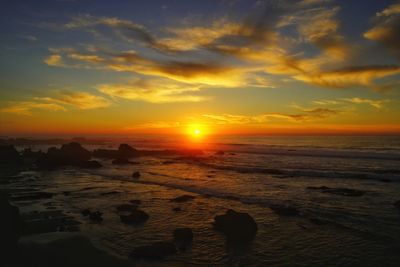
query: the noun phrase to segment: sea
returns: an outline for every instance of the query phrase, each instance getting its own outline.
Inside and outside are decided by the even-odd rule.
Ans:
[[[400,266],[400,209],[393,204],[400,200],[400,136],[205,136],[197,138],[177,136],[145,135],[125,137],[104,137],[101,144],[82,145],[89,150],[100,148],[115,149],[123,142],[137,149],[159,150],[166,149],[200,149],[204,153],[196,157],[181,157],[174,155],[140,157],[131,159],[136,164],[126,165],[114,165],[108,159],[97,159],[104,167],[92,170],[69,167],[54,171],[25,170],[18,174],[19,178],[7,186],[20,190],[34,188],[55,194],[52,198],[14,202],[24,214],[42,211],[60,210],[78,222],[80,233],[88,237],[95,246],[117,257],[128,258],[131,251],[136,247],[159,241],[171,240],[173,229],[180,227],[189,227],[193,230],[194,238],[192,245],[185,250],[157,262],[161,266],[270,266]],[[250,214],[257,221],[258,229],[256,237],[249,243],[237,245],[230,244],[222,233],[215,230],[212,224],[216,215],[223,214],[229,209]],[[140,208],[150,215],[149,220],[142,224],[133,226],[121,223],[116,207],[132,200],[141,200]],[[80,214],[83,209],[102,211],[104,220],[100,223],[93,223]],[[274,206],[294,207],[299,213],[292,216],[277,213],[269,207]],[[193,195],[195,199],[182,203],[177,203],[170,200],[181,195]],[[28,147],[34,150],[46,150],[50,144],[18,146],[18,151]],[[355,195],[342,193],[341,189],[351,189],[361,193]],[[133,179],[131,174],[137,170],[141,175],[139,179]]]

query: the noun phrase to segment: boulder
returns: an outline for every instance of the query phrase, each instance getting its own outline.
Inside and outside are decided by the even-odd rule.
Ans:
[[[149,219],[149,215],[145,212],[139,209],[135,209],[134,211],[133,209],[129,215],[120,215],[120,221],[126,224],[137,224],[142,223],[148,220]]]
[[[298,209],[292,206],[287,205],[283,205],[275,204],[269,206],[273,211],[279,215],[288,216],[295,216],[299,215],[299,213]]]
[[[93,157],[100,158],[114,159],[118,158],[118,150],[101,149],[97,149],[92,152]]]
[[[397,208],[398,208],[400,212],[400,200],[398,201],[396,201],[393,205]]]
[[[176,228],[173,232],[174,241],[178,244],[178,248],[183,249],[185,248],[192,242],[193,238],[193,233],[191,228]]]
[[[136,171],[134,173],[133,171],[132,178],[138,179],[136,178],[139,178],[141,176],[140,172]]]
[[[174,243],[169,241],[159,241],[161,242],[156,242],[152,244],[143,246],[137,247],[130,253],[130,257],[154,260],[159,260],[171,255],[173,255],[177,253],[177,251]]]
[[[138,206],[142,203],[141,200],[137,199],[132,199],[134,200],[129,200],[130,203],[134,205]]]
[[[189,195],[184,195],[177,197],[169,200],[172,202],[176,202],[178,203],[191,201],[191,200],[195,199],[195,196]]]
[[[20,155],[17,151],[14,146],[10,145],[0,145],[0,166],[4,166],[8,167],[13,166],[18,166],[22,164],[21,156]]]
[[[249,214],[237,212],[231,209],[230,209],[223,215],[215,216],[214,221],[214,228],[224,233],[229,241],[236,242],[244,242],[252,240],[255,236],[258,229],[257,225],[255,221]]]
[[[174,207],[172,210],[175,212],[179,212],[183,210],[179,207]]]

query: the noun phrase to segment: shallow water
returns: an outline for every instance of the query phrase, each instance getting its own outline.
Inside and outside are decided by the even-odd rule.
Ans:
[[[202,148],[206,153],[199,159],[178,159],[174,157],[143,157],[134,159],[139,165],[115,166],[108,160],[100,160],[104,167],[97,170],[86,170],[69,168],[58,171],[38,172],[25,172],[9,186],[16,188],[39,188],[56,194],[52,199],[24,202],[16,202],[24,213],[47,209],[51,206],[62,210],[80,222],[80,231],[90,237],[97,246],[117,256],[126,257],[134,247],[152,242],[171,239],[173,230],[178,227],[192,227],[195,236],[193,244],[188,250],[166,259],[166,263],[180,262],[199,265],[248,266],[400,266],[400,213],[392,204],[400,199],[400,137],[238,137],[212,138],[197,143],[181,142],[177,139],[153,136],[110,140],[103,147],[117,147],[122,141],[140,149],[187,148]],[[241,247],[233,247],[225,243],[225,237],[214,230],[211,224],[215,215],[224,213],[229,208],[246,212],[255,218],[260,228],[254,242]],[[150,215],[150,219],[141,226],[122,225],[115,207],[133,199],[142,200],[141,208]],[[320,186],[348,188],[366,191],[364,195],[356,197],[336,195],[306,188],[310,186]],[[279,216],[267,207],[272,204],[287,204],[299,209],[301,215],[293,217]],[[85,208],[104,211],[104,222],[97,224],[88,222],[79,212]],[[173,203],[168,200],[183,194],[192,194],[197,198],[185,203]],[[133,171],[140,171],[141,177],[137,181],[130,178]],[[325,224],[314,224],[312,219],[318,219]],[[214,155],[217,150],[225,151],[224,155]],[[182,207],[182,212],[172,211],[176,207]],[[62,194],[65,190],[71,194]]]

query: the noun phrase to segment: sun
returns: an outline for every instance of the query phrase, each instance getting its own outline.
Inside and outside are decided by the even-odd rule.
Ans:
[[[201,131],[200,130],[196,128],[196,129],[193,130],[193,135],[197,136],[201,135]]]

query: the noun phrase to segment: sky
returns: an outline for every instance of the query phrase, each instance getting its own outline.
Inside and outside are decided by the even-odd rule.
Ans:
[[[140,133],[185,133],[196,128],[207,134],[400,134],[400,1],[370,0],[253,0],[211,0],[193,1],[177,0],[127,1],[78,0],[26,1],[3,1],[0,15],[0,136],[69,134],[90,135],[126,135]]]

